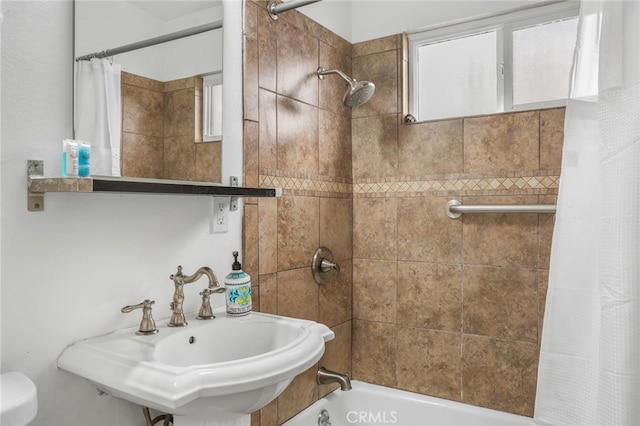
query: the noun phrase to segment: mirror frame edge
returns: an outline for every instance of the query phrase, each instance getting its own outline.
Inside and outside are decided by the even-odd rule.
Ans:
[[[225,74],[225,64],[230,63],[233,69],[242,70],[243,66],[244,0],[222,0],[223,10],[223,70],[223,104],[225,108],[223,113],[220,182],[216,182],[224,186],[230,185],[231,176],[238,177],[240,186],[244,183],[243,131],[243,98],[238,99],[237,93],[243,93],[243,72]],[[71,102],[71,138],[76,139],[75,121],[76,87],[76,27],[75,23],[76,15],[76,0],[72,0],[71,60],[72,67],[71,80],[72,93]]]
[[[223,136],[221,168],[222,185],[229,185],[231,176],[238,176],[240,186],[244,185],[243,127],[243,93],[243,62],[244,6],[244,0],[223,0],[223,103],[224,107],[223,116]]]

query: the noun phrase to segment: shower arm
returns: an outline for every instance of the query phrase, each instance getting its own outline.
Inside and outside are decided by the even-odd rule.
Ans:
[[[331,74],[336,74],[340,76],[344,79],[351,85],[353,86],[355,84],[355,80],[346,75],[345,73],[339,70],[326,70],[322,67],[319,67],[317,71],[318,76],[322,81],[324,78],[324,76]]]

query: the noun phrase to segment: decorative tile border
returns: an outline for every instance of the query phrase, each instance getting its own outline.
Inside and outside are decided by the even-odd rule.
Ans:
[[[559,186],[559,175],[540,175],[535,172],[531,172],[518,176],[514,172],[512,176],[488,177],[470,177],[449,175],[426,178],[381,179],[377,181],[373,179],[365,179],[361,182],[352,183],[345,179],[334,179],[324,176],[307,176],[299,174],[268,170],[259,176],[259,183],[261,187],[283,188],[283,195],[313,196],[356,197],[459,194],[464,195],[497,195],[507,193],[515,195],[520,194],[556,194]]]
[[[283,195],[314,196],[333,196],[340,197],[351,196],[353,192],[353,186],[351,182],[345,182],[329,180],[320,180],[316,178],[306,177],[280,176],[274,176],[259,174],[259,183],[260,187],[274,187],[283,189]]]
[[[358,195],[362,194],[411,193],[417,193],[471,191],[520,191],[558,189],[559,176],[522,176],[519,177],[462,178],[386,182],[360,183],[354,183],[354,194]]]

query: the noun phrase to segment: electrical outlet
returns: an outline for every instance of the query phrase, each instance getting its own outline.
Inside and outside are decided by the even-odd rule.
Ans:
[[[230,197],[213,197],[212,231],[214,233],[221,233],[228,232],[229,209],[230,203]]]

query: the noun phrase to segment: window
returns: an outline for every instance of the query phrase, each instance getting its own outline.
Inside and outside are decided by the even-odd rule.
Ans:
[[[419,68],[418,83],[416,87],[419,101],[419,117],[429,119],[457,116],[465,116],[490,113],[497,111],[499,107],[497,94],[498,86],[498,65],[496,45],[498,35],[496,30],[419,46],[417,50],[417,60],[420,65],[429,64]]]
[[[577,36],[577,17],[544,23],[529,27],[515,28],[512,32],[513,59],[512,63],[513,83],[513,106],[523,105],[566,98],[569,91],[570,72],[573,60],[573,53]]]
[[[205,142],[222,140],[222,73],[203,75],[202,107],[203,115],[202,119],[203,133],[203,141]]]
[[[550,6],[538,7],[504,15],[426,31],[409,35],[410,75],[410,113],[420,121],[565,105],[569,90],[570,73],[577,34],[578,10],[575,4],[567,2]]]

